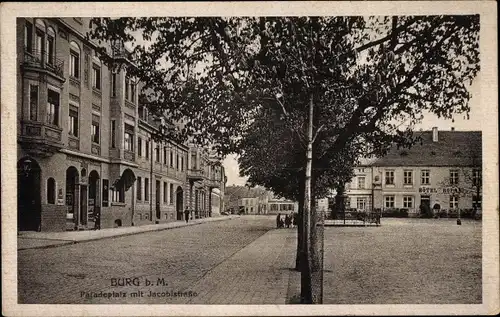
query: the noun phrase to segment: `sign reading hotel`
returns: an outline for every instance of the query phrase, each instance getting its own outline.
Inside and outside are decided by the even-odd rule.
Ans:
[[[419,189],[419,193],[426,194],[432,194],[430,193],[439,194],[463,194],[465,195],[470,194],[474,191],[473,190],[459,187],[443,187],[439,188],[431,187],[420,187]]]

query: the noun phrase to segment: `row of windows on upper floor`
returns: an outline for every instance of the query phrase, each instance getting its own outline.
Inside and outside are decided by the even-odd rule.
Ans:
[[[401,197],[401,205],[403,208],[412,209],[416,208],[415,197],[411,195],[405,195]],[[362,210],[370,209],[371,207],[370,200],[366,197],[356,197],[356,205],[357,209]],[[394,195],[384,195],[384,208],[395,208],[396,196]],[[449,195],[449,209],[455,209],[459,207],[459,201],[460,197],[456,195]],[[481,208],[482,202],[481,196],[472,196],[472,206],[476,208]],[[350,204],[350,200],[347,203],[348,207]]]
[[[56,43],[56,33],[52,27],[46,27],[44,22],[39,19],[35,19],[35,28],[32,23],[28,21],[25,22],[24,43],[25,51],[33,56],[40,62],[50,65],[54,65],[56,61],[55,47]],[[81,51],[79,46],[75,41],[70,41],[69,72],[70,78],[80,80],[81,74]],[[92,60],[92,88],[98,91],[102,91],[102,65],[95,51]],[[136,103],[137,99],[137,83],[128,76],[125,77],[125,99],[130,102]],[[110,84],[111,90],[111,97],[117,97],[117,92],[118,74],[112,71]]]
[[[457,169],[450,169],[449,172],[448,185],[458,185],[462,176],[464,179],[464,181],[470,181],[474,185],[480,184],[481,180],[481,170],[477,169],[472,170],[470,173],[468,171]],[[414,182],[414,175],[413,170],[403,170],[403,185],[408,186],[413,186]],[[395,170],[384,170],[384,184],[389,186],[395,185]],[[424,170],[421,170],[420,179],[420,185],[431,185],[431,171],[427,169]],[[357,176],[357,189],[366,189],[366,176]],[[378,176],[375,176],[375,181],[377,181]]]

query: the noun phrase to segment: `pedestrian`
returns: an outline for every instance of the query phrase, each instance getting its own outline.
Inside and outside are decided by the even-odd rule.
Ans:
[[[100,222],[101,218],[100,212],[100,208],[96,207],[94,213],[94,230],[100,230],[101,226]]]
[[[276,220],[276,227],[279,228],[280,228],[281,216],[278,212],[278,214]]]
[[[297,219],[297,213],[293,213],[292,220],[292,227],[296,227],[297,225],[298,220]]]
[[[185,220],[187,224],[188,223],[189,217],[190,212],[188,208],[186,208],[184,212],[185,216]]]
[[[285,222],[286,228],[290,228],[291,222],[291,217],[290,215],[286,215],[285,218]]]

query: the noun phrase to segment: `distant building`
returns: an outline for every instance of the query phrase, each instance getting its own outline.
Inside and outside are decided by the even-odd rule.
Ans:
[[[431,131],[415,132],[415,136],[420,137],[420,141],[409,149],[393,147],[387,155],[381,158],[365,162],[354,169],[355,175],[350,183],[346,185],[346,194],[348,198],[346,206],[362,210],[368,210],[373,207],[382,209],[401,208],[407,209],[411,213],[418,213],[421,206],[427,206],[431,209],[438,207],[443,210],[470,209],[474,208],[481,209],[482,201],[482,139],[481,132],[475,131],[439,131],[435,128]]]
[[[225,198],[226,210],[233,213],[254,214],[270,214],[285,213],[298,212],[298,205],[296,202],[282,198],[275,197],[272,192],[270,192],[261,187],[251,188],[244,186],[226,186]]]

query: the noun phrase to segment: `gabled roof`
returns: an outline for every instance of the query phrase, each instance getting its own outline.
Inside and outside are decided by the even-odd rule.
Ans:
[[[374,166],[480,166],[482,162],[482,135],[480,131],[438,131],[438,141],[434,142],[432,136],[432,131],[416,131],[413,136],[421,138],[410,149],[393,146],[387,155],[378,159],[371,164]]]

